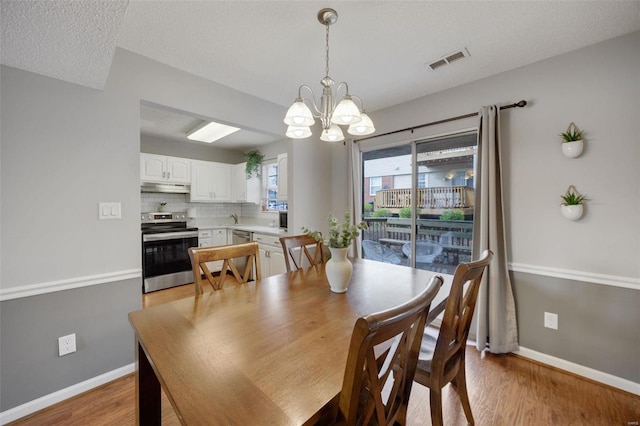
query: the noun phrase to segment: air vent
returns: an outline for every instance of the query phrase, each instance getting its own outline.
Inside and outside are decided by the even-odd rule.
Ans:
[[[465,47],[464,49],[456,52],[451,53],[447,55],[428,64],[429,67],[433,70],[435,70],[459,60],[470,56],[468,51]]]

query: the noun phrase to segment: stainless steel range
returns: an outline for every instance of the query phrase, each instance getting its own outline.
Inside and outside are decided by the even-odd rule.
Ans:
[[[151,212],[141,214],[142,246],[143,284],[143,293],[169,288],[193,282],[191,265],[187,250],[191,247],[198,247],[198,229],[193,227],[187,227],[187,216],[186,212],[176,213],[165,213]]]

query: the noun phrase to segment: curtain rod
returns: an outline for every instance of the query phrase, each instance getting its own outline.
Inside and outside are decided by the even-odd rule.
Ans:
[[[370,139],[402,132],[409,131],[413,132],[416,129],[449,122],[472,117],[479,115],[477,112],[457,116],[424,124],[402,129],[380,134],[367,137],[356,140],[354,140],[354,143]],[[527,105],[527,101],[521,99],[521,101],[508,105],[501,106],[499,109],[501,110],[519,107],[523,107]]]

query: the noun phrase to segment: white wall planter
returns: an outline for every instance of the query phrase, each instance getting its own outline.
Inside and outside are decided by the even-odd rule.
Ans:
[[[583,214],[583,204],[571,205],[564,205],[564,203],[561,207],[561,211],[564,217],[570,220],[575,221],[579,220]]]
[[[583,149],[584,143],[583,145],[583,140],[577,140],[579,141],[565,142],[562,143],[562,151],[565,156],[569,158],[575,158],[581,155]]]

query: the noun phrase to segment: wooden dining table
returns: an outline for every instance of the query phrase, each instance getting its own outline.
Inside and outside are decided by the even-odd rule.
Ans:
[[[226,283],[223,289],[129,313],[129,320],[135,332],[137,365],[136,388],[138,424],[161,424],[161,387],[165,393],[181,423],[187,425],[289,425],[312,424],[336,406],[341,389],[351,334],[357,318],[401,304],[423,291],[434,272],[360,259],[353,259],[353,273],[347,292],[342,294],[331,293],[322,265],[264,278],[260,281],[243,284]]]

